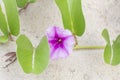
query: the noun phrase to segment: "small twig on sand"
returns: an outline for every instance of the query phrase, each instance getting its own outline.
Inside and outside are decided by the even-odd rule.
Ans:
[[[8,53],[4,55],[9,58],[4,61],[7,62],[11,62],[6,65],[4,65],[6,66],[2,68],[6,68],[10,65],[16,61],[17,57],[16,56],[16,52],[8,52]]]

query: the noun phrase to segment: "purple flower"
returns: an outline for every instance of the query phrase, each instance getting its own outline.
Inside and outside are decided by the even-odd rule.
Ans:
[[[74,46],[75,41],[73,36],[71,32],[69,30],[65,30],[59,27],[51,27],[47,29],[46,33],[50,47],[50,58],[52,59],[65,58],[66,57],[71,53]]]

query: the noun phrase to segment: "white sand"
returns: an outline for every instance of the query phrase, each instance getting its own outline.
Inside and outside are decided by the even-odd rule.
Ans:
[[[73,53],[66,59],[61,59],[54,61],[50,61],[48,68],[40,75],[29,74],[25,74],[20,67],[17,61],[6,69],[1,68],[3,65],[8,64],[3,61],[7,58],[2,56],[6,53],[10,51],[15,51],[16,48],[15,41],[10,41],[6,44],[2,45],[0,44],[0,80],[120,80],[120,65],[116,66],[111,66],[104,63],[103,56],[103,50],[85,50],[73,51]],[[79,38],[79,44],[82,45],[105,45],[105,42],[101,35],[102,30],[106,27],[109,31],[111,36],[111,41],[113,41],[120,32],[120,0],[83,0],[83,9],[86,21],[86,31],[83,36]],[[35,47],[37,46],[46,29],[50,26],[54,26],[54,25],[62,27],[62,22],[60,13],[56,5],[55,4],[54,0],[38,0],[35,4],[30,4],[28,8],[24,11],[22,11],[20,15],[21,25],[21,34],[24,34],[28,36],[32,42]]]

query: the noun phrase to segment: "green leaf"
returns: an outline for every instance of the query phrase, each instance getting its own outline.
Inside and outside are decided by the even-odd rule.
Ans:
[[[17,5],[19,8],[23,8],[29,3],[33,3],[37,0],[16,0],[17,4]]]
[[[17,44],[17,57],[20,64],[25,73],[31,73],[32,71],[32,62],[33,58],[32,60],[33,56],[34,49],[31,43],[28,38],[24,35],[20,35],[17,40],[16,42]]]
[[[120,34],[114,42],[113,43],[111,47],[111,45],[108,32],[105,28],[102,33],[102,35],[106,41],[107,42],[104,52],[104,59],[107,64],[116,65],[118,65],[120,62]]]
[[[80,36],[84,33],[85,29],[85,22],[82,10],[81,0],[55,0],[57,5],[59,8],[61,12],[64,26],[65,29],[69,29],[70,30],[75,34],[79,36]]]
[[[3,14],[2,9],[0,5],[0,29],[4,35],[2,36],[0,36],[0,43],[4,43],[8,41],[8,33],[9,35],[8,30],[7,23],[5,17],[4,12]]]
[[[28,2],[28,0],[16,0],[18,8],[19,7],[20,8],[24,8]]]
[[[36,2],[36,0],[29,0],[30,3],[32,3]]]
[[[39,74],[39,73],[43,72],[43,69],[44,71],[47,66],[49,62],[49,53],[50,53],[48,41],[46,37],[44,36],[41,41],[37,48],[36,47],[35,54],[35,58],[34,69],[33,73]]]
[[[113,50],[113,56],[111,64],[113,65],[117,65],[120,64],[120,34],[114,42],[112,46]]]
[[[106,46],[104,50],[104,60],[107,64],[111,64],[112,52],[110,41],[109,35],[107,29],[104,29],[102,33],[102,35],[106,41],[107,42]]]
[[[39,74],[47,67],[49,59],[49,49],[48,42],[46,37],[43,37],[40,43],[36,49],[34,49],[31,43],[28,38],[24,35],[20,35],[16,42],[17,44],[17,57],[20,64],[25,73],[30,73]]]
[[[106,41],[106,42],[110,44],[110,40],[108,30],[106,29],[104,29],[102,33],[102,35]]]
[[[8,36],[0,36],[0,43],[6,43],[8,40]]]
[[[3,0],[5,7],[7,19],[8,20],[8,24],[10,29],[10,33],[13,35],[17,36],[19,34],[20,30],[20,26],[18,13],[17,8],[16,0]]]

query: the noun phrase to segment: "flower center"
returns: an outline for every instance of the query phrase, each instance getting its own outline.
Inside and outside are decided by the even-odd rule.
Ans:
[[[60,38],[58,38],[58,42],[61,43],[62,41],[62,39]]]

